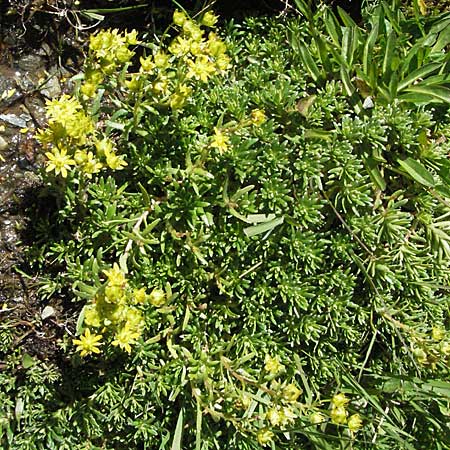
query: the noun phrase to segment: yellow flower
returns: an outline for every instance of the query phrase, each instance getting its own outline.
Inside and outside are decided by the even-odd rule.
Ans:
[[[103,139],[95,141],[95,145],[97,156],[101,157],[105,157],[109,154],[114,152],[114,146],[113,142],[109,139],[107,138],[103,138]]]
[[[333,406],[336,407],[345,407],[349,401],[349,399],[343,393],[339,393],[339,394],[334,395],[331,401]]]
[[[63,149],[60,151],[57,149],[53,149],[52,152],[46,152],[45,154],[48,159],[47,163],[46,172],[54,171],[56,175],[61,174],[62,178],[66,178],[71,165],[75,165],[75,161],[71,157],[67,155],[67,150]]]
[[[82,357],[89,354],[94,353],[100,353],[100,349],[98,347],[102,344],[99,342],[103,337],[100,335],[91,334],[90,330],[87,328],[84,334],[80,336],[80,339],[74,339],[73,344],[77,346],[77,351],[79,351]]]
[[[362,426],[362,422],[361,418],[359,414],[353,414],[353,415],[349,417],[348,422],[347,424],[350,431],[354,433],[358,431]]]
[[[94,35],[90,35],[90,50],[97,59],[102,69],[105,73],[112,73],[116,68],[119,62],[121,64],[128,62],[135,53],[128,49],[128,46],[137,44],[137,32],[133,30],[132,32],[122,34],[116,29],[113,30],[104,30]]]
[[[133,294],[134,303],[140,304],[144,304],[147,298],[146,289],[143,287],[139,289],[134,289]]]
[[[139,310],[135,307],[129,307],[126,312],[126,327],[131,330],[140,334],[141,331],[144,325],[144,320],[141,311]]]
[[[265,428],[258,431],[257,436],[258,443],[263,446],[265,446],[271,443],[273,439],[274,435],[274,433],[268,429],[266,428]]]
[[[190,47],[190,53],[195,56],[202,55],[203,55],[204,51],[204,43],[201,41],[192,41]]]
[[[178,57],[183,56],[190,52],[191,41],[180,36],[176,37],[168,47],[169,52]]]
[[[155,62],[154,62],[152,57],[150,56],[145,58],[143,57],[140,58],[141,68],[141,72],[143,72],[151,74],[153,71],[155,67]]]
[[[112,324],[115,325],[119,324],[126,320],[126,317],[128,309],[126,306],[126,297],[124,296],[120,301],[120,303],[112,304],[109,305],[109,308],[104,308],[104,323],[107,327]]]
[[[95,94],[99,85],[103,80],[103,73],[99,70],[88,69],[86,70],[84,83],[81,86],[81,93],[88,97],[93,97]]]
[[[288,424],[293,422],[297,416],[292,409],[288,406],[284,406],[281,410],[281,425],[284,426],[288,425]]]
[[[154,93],[158,94],[167,95],[169,91],[169,81],[167,77],[167,76],[160,74],[159,76],[152,85],[152,89]]]
[[[178,26],[183,26],[183,25],[187,19],[188,21],[186,14],[182,11],[176,10],[173,14],[173,23]]]
[[[137,339],[140,337],[140,333],[133,330],[126,326],[124,326],[115,336],[116,340],[112,341],[112,345],[117,346],[129,353],[131,352],[131,345],[135,344]]]
[[[195,41],[200,41],[202,38],[204,32],[203,31],[196,23],[190,20],[186,20],[182,25],[184,33],[185,33],[190,36],[191,39]]]
[[[225,43],[214,33],[210,32],[208,36],[207,46],[209,54],[217,58],[218,57],[226,52],[227,48]]]
[[[302,394],[302,390],[298,388],[293,384],[292,383],[284,387],[282,393],[283,399],[289,402],[295,402],[300,395]]]
[[[124,303],[125,297],[124,287],[120,285],[117,285],[109,283],[107,287],[106,285],[105,292],[105,301],[108,303],[113,303],[115,304]]]
[[[444,339],[445,335],[446,334],[444,329],[440,327],[436,326],[432,328],[432,334],[431,332],[432,338],[432,339],[436,341],[440,341]]]
[[[123,287],[126,285],[126,280],[125,275],[117,263],[114,263],[113,268],[112,268],[108,270],[103,270],[103,272],[108,278],[108,283],[110,286],[114,286]]]
[[[150,295],[149,300],[152,305],[156,307],[159,307],[165,304],[166,300],[166,295],[164,291],[160,289],[154,289]]]
[[[47,100],[46,103],[46,114],[48,118],[50,123],[55,121],[59,122],[64,119],[72,116],[76,114],[82,107],[78,100],[71,96],[64,94],[59,99]]]
[[[325,421],[325,416],[319,412],[315,411],[317,412],[312,413],[309,417],[310,422],[315,425],[319,424]]]
[[[121,170],[126,166],[128,165],[126,161],[124,160],[122,155],[117,155],[114,153],[110,153],[106,155],[106,162],[110,169],[115,170]]]
[[[125,45],[121,45],[116,49],[115,54],[116,59],[122,64],[127,62],[133,57],[134,53],[135,52],[130,51]]]
[[[333,423],[338,424],[342,424],[346,423],[348,413],[344,406],[333,406],[330,415]]]
[[[280,413],[279,409],[275,408],[272,408],[266,412],[266,419],[270,422],[272,426],[277,426],[281,424],[282,420],[282,416]]]
[[[154,60],[155,66],[159,68],[160,69],[164,69],[168,67],[169,61],[169,55],[166,54],[166,53],[159,51],[154,55]]]
[[[279,373],[283,370],[284,370],[284,365],[280,363],[279,358],[278,356],[277,356],[273,358],[271,356],[267,355],[266,354],[265,361],[265,367],[264,365],[265,370],[269,372],[270,374],[275,375]]]
[[[49,127],[51,131],[53,142],[69,137],[77,145],[84,145],[87,140],[87,136],[94,131],[94,125],[91,119],[85,113],[79,101],[74,98],[64,94],[60,99],[51,100],[46,102],[46,113],[49,120]]]
[[[230,61],[231,61],[230,57],[228,55],[224,54],[220,55],[219,55],[216,60],[216,65],[219,70],[223,73],[231,67]]]
[[[426,352],[421,348],[415,347],[412,351],[418,362],[423,365],[427,364],[428,360],[428,356]]]
[[[194,61],[190,59],[187,60],[188,67],[187,78],[194,78],[203,82],[207,82],[209,77],[213,75],[217,71],[214,65],[209,59],[206,55],[198,55]]]
[[[124,37],[125,35],[126,43],[129,45],[137,45],[139,42],[137,38],[137,30],[134,30],[134,29],[130,32],[125,32]]]
[[[217,23],[218,17],[211,12],[212,11],[207,11],[203,16],[201,22],[204,25],[208,27],[215,27],[213,26]]]
[[[220,153],[221,153],[225,152],[228,148],[230,141],[229,137],[223,133],[218,128],[214,128],[215,135],[213,137],[210,146],[218,149]]]
[[[97,328],[101,326],[100,317],[97,309],[95,305],[90,305],[85,309],[84,316],[84,322],[88,325]]]
[[[171,108],[174,110],[176,109],[180,109],[184,106],[186,101],[186,97],[177,93],[175,93],[171,95],[169,103]]]
[[[88,178],[92,178],[92,174],[98,173],[103,167],[103,164],[97,161],[94,157],[93,153],[91,152],[84,152],[85,157],[81,165],[81,168],[82,172],[86,174]],[[77,160],[77,153],[75,156],[75,160]]]
[[[259,126],[267,120],[266,116],[263,110],[259,109],[254,109],[251,113],[251,121],[253,125],[258,126]]]
[[[125,80],[124,83],[125,85],[130,91],[135,92],[139,91],[141,83],[141,78],[136,74],[132,74],[130,79],[129,80]]]

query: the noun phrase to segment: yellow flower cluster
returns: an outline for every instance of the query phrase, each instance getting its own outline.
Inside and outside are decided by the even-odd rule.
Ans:
[[[237,134],[241,131],[250,126],[258,128],[268,119],[263,109],[253,109],[249,117],[243,120],[239,123],[232,126],[228,126],[221,129],[222,128],[214,127],[214,135],[209,138],[210,139],[209,146],[212,148],[216,148],[221,155],[225,153],[229,148],[231,143],[230,134],[234,132]]]
[[[37,132],[36,137],[47,150],[45,154],[47,158],[46,172],[52,171],[66,179],[69,171],[75,168],[89,178],[105,167],[118,171],[127,165],[122,155],[117,155],[112,141],[105,137],[97,138],[93,121],[89,118],[81,103],[75,98],[64,94],[60,99],[48,100],[46,104],[46,109],[48,120],[48,124],[46,128]]]
[[[230,66],[230,57],[226,54],[227,49],[226,44],[212,31],[205,38],[205,31],[201,26],[213,28],[218,18],[211,12],[206,12],[199,23],[189,19],[183,11],[175,11],[173,18],[174,25],[179,29],[179,33],[172,41],[166,49],[160,48],[151,55],[140,57],[140,72],[129,74],[124,86],[132,92],[145,91],[147,99],[149,94],[153,94],[156,103],[166,104],[174,110],[182,108],[192,91],[192,87],[196,81],[205,83],[214,75],[223,74]]]
[[[442,326],[434,325],[428,333],[417,332],[416,330],[410,329],[411,350],[417,361],[420,365],[429,367],[434,370],[438,362],[448,363],[450,356],[450,344],[449,333]]]
[[[280,360],[279,356],[266,355],[264,362],[264,370],[267,374],[265,379],[272,380],[270,385],[271,405],[266,411],[264,417],[266,422],[266,426],[257,432],[257,440],[261,446],[266,446],[271,445],[275,435],[271,430],[275,427],[283,430],[290,425],[294,423],[295,419],[299,417],[299,406],[298,399],[303,392],[296,384],[278,381],[278,378],[285,373],[285,367]]]
[[[347,404],[349,403],[349,399],[342,393],[334,395],[331,401],[331,411],[330,416],[333,423],[338,424],[347,424],[348,428],[351,433],[356,433],[362,426],[362,422],[361,418],[359,414],[353,414],[348,418]]]
[[[89,55],[87,67],[85,71],[84,81],[81,87],[81,93],[89,98],[94,96],[99,86],[103,81],[106,75],[110,75],[128,63],[135,54],[129,47],[138,44],[137,36],[137,32],[134,30],[130,32],[119,33],[117,29],[113,30],[103,30],[95,34],[90,37]]]
[[[302,395],[303,391],[293,383],[279,382],[281,376],[286,373],[285,368],[281,361],[279,356],[266,355],[264,365],[265,379],[270,381],[270,404],[263,417],[266,421],[256,434],[257,440],[262,447],[271,446],[275,437],[274,431],[284,432],[288,427],[293,425],[296,419],[305,413],[305,405],[298,402],[299,397]],[[329,414],[323,413],[314,407],[309,415],[309,419],[312,425],[319,425],[326,422],[330,419],[333,424],[340,425],[346,425],[352,437],[362,426],[362,420],[360,414],[353,414],[349,416],[347,405],[350,401],[344,393],[338,393],[331,398],[330,406],[331,406]]]
[[[138,306],[150,303],[158,307],[165,303],[166,297],[163,291],[156,289],[148,296],[144,288],[132,289],[129,285],[125,275],[116,262],[112,268],[103,272],[107,278],[106,282],[94,298],[92,303],[85,308],[84,315],[84,324],[88,326],[83,336],[73,341],[82,356],[94,353],[100,353],[101,337],[106,334],[110,337],[111,344],[129,353],[141,335],[144,325],[144,319]],[[91,329],[98,329],[100,334],[92,334]]]
[[[230,143],[230,139],[229,136],[219,129],[218,128],[214,128],[214,136],[213,136],[211,141],[210,146],[217,149],[221,155],[222,154],[228,149]]]

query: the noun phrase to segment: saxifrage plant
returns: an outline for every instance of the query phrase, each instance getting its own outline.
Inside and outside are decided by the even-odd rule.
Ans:
[[[177,11],[171,36],[156,43],[140,42],[135,33],[102,32],[92,37],[89,56],[75,94],[49,103],[49,126],[38,134],[48,156],[45,182],[61,206],[39,230],[39,244],[28,251],[48,274],[42,285],[43,296],[68,295],[80,303],[78,323],[68,323],[74,335],[59,343],[70,358],[60,370],[10,352],[3,396],[3,444],[13,448],[105,448],[194,449],[321,448],[429,448],[436,443],[445,449],[449,397],[448,368],[449,205],[447,163],[450,118],[444,104],[373,100],[373,107],[358,109],[340,77],[314,79],[301,54],[285,46],[289,35],[310,36],[311,25],[298,18],[275,21],[249,19],[245,25],[229,25],[226,42]],[[8,375],[19,369],[30,377],[26,382]],[[319,15],[313,19],[318,33],[326,32]],[[214,25],[214,15],[200,17],[204,25]],[[52,373],[51,384],[45,381],[45,373]]]

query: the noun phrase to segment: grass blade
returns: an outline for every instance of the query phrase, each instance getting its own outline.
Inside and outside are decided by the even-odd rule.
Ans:
[[[323,20],[327,31],[333,42],[335,46],[339,47],[341,42],[342,36],[340,29],[339,23],[337,21],[336,17],[332,11],[328,9],[326,9],[323,16]]]
[[[430,86],[420,84],[409,87],[406,91],[411,93],[415,93],[430,97],[432,99],[440,100],[441,102],[450,103],[450,89],[446,87],[440,86]]]
[[[300,44],[299,45],[299,49],[301,58],[308,71],[315,82],[321,78],[321,73],[317,65],[311,55],[309,51],[304,45]]]
[[[391,30],[387,39],[385,52],[383,61],[382,70],[383,78],[386,82],[388,80],[392,72],[392,66],[397,38],[395,31]]]
[[[172,444],[171,449],[172,450],[182,450],[182,443],[183,421],[183,409],[181,409],[178,418],[176,427]]]
[[[401,91],[409,85],[413,83],[420,78],[424,78],[426,76],[439,69],[443,65],[439,63],[430,63],[432,64],[427,64],[418,69],[414,71],[407,77],[399,83],[398,87],[398,91]]]

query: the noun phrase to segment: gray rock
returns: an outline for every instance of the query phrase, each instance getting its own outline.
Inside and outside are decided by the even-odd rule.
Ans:
[[[40,98],[34,96],[30,96],[25,98],[24,103],[34,120],[38,125],[40,127],[44,127],[46,123],[46,113],[45,106],[43,102]]]
[[[24,128],[27,127],[27,122],[31,120],[30,116],[26,114],[22,114],[18,116],[14,114],[0,114],[0,121],[3,121],[20,128]]]
[[[8,143],[1,135],[0,137],[0,151],[2,151],[6,149],[7,147],[8,149]]]
[[[24,56],[18,61],[17,65],[21,70],[29,72],[35,72],[38,70],[43,68],[45,64],[45,62],[44,58],[36,54],[29,54]]]
[[[0,120],[15,126],[18,127],[22,128],[26,127],[26,121],[25,121],[19,117],[13,114],[1,114],[0,116]]]
[[[62,93],[60,83],[57,76],[52,76],[42,87],[39,92],[47,98],[51,99],[57,97]]]

